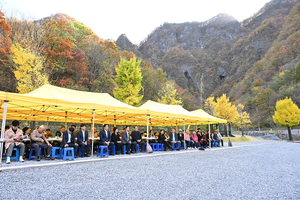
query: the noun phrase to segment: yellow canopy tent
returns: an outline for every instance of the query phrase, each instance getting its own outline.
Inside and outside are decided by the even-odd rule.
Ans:
[[[191,111],[191,113],[198,115],[200,117],[204,117],[208,118],[208,120],[211,124],[226,123],[227,123],[227,120],[218,118],[213,116],[209,114],[203,110],[202,109],[198,109],[198,110]],[[204,122],[207,123],[209,122]]]
[[[154,102],[148,102],[139,108],[135,108],[117,100],[106,93],[98,93],[79,91],[58,87],[47,84],[27,94],[19,94],[4,92],[0,92],[1,108],[0,112],[2,115],[2,138],[4,134],[4,128],[6,119],[17,120],[65,122],[66,123],[69,121],[76,123],[93,123],[102,123],[113,124],[115,125],[117,120],[120,125],[132,124],[133,125],[144,125],[148,124],[149,115],[151,115],[151,123],[154,125],[168,125],[180,123],[185,123],[185,120],[189,122],[196,122],[207,121],[207,119],[202,119],[195,115],[188,112],[180,106],[172,106],[161,104]]]

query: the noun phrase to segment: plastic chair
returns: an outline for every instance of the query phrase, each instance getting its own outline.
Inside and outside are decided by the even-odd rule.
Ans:
[[[60,150],[61,152],[60,147],[52,147],[52,156],[53,158],[60,157]],[[58,155],[57,153],[58,150]]]
[[[33,148],[31,148],[30,153],[28,160],[30,160],[34,158],[37,158],[36,153],[34,156],[33,153],[35,153],[35,149]],[[42,158],[42,148],[40,147],[39,149],[40,153],[40,157]]]
[[[124,153],[125,155],[127,151],[126,150],[127,145],[124,145]],[[129,152],[130,154],[130,151]]]
[[[158,145],[158,149],[161,151],[164,151],[164,144],[163,143],[159,143]]]
[[[11,156],[10,159],[15,159],[18,163],[19,159],[19,155],[20,157],[19,153],[19,149],[17,148],[13,148],[13,151],[16,151],[16,156]],[[6,163],[7,160],[7,155],[5,161]]]
[[[121,154],[121,152],[119,151],[116,152],[116,146],[115,144],[114,149],[113,155],[114,153],[114,156],[117,152],[117,154]]]
[[[150,144],[152,147],[153,151],[159,151],[159,143],[150,143]]]
[[[82,153],[81,151],[81,147],[79,145],[78,150],[78,157],[80,157]],[[88,152],[88,150],[86,146],[85,148],[85,152]]]
[[[66,161],[66,159],[73,159],[71,160],[75,161],[74,152],[74,148],[72,147],[64,147],[66,148],[62,148],[60,156],[61,159],[62,157],[63,161]]]
[[[108,158],[109,156],[109,150],[107,146],[99,146],[98,150],[97,157],[100,156],[100,158],[104,157],[106,155]],[[107,151],[104,151],[105,150]]]

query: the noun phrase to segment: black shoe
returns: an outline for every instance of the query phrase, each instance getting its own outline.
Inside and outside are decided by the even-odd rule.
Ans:
[[[84,157],[90,157],[90,155],[89,154],[85,154]]]
[[[84,154],[83,154],[79,157],[83,158],[84,156]]]
[[[78,155],[75,155],[75,158],[78,158]]]
[[[41,157],[39,157],[38,156],[37,161],[41,161]]]
[[[128,152],[126,152],[126,154],[131,154]]]
[[[115,156],[115,154],[108,154],[111,156]]]

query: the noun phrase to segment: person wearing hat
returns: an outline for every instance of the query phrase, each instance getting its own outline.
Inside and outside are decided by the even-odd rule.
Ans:
[[[12,156],[13,148],[18,148],[20,152],[19,162],[24,162],[23,157],[25,149],[25,145],[23,142],[23,134],[22,130],[19,129],[19,121],[15,120],[13,121],[12,122],[12,127],[6,131],[4,135],[5,137],[4,142],[5,140],[5,147],[7,151],[7,155],[6,153],[7,159],[6,164],[10,164],[10,157]]]

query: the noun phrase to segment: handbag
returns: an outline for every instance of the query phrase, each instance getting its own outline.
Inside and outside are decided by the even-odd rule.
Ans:
[[[228,137],[228,146],[231,147],[232,147],[232,143]]]
[[[147,144],[146,148],[146,152],[149,153],[153,153],[152,147],[148,144]]]

